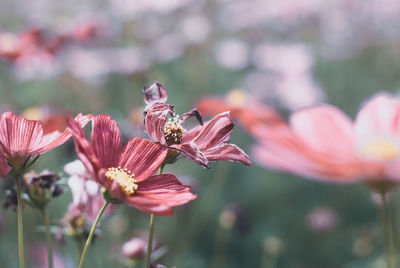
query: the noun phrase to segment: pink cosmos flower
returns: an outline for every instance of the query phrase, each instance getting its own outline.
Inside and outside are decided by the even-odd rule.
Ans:
[[[224,112],[217,115],[209,121],[202,124],[201,116],[198,111],[194,109],[180,116],[175,115],[173,111],[173,106],[166,104],[167,92],[163,86],[157,82],[149,87],[144,88],[145,98],[147,105],[145,112],[145,129],[154,141],[182,153],[204,167],[209,168],[209,161],[229,160],[243,163],[250,166],[251,164],[249,158],[240,148],[233,144],[228,143],[230,135],[233,129],[234,125],[229,112]],[[182,124],[191,116],[195,116],[200,121],[200,125],[188,131],[183,128]],[[167,120],[168,114],[174,117]]]
[[[83,164],[80,160],[76,160],[64,166],[64,171],[70,176],[68,180],[68,185],[71,189],[73,200],[68,209],[69,212],[76,217],[80,215],[84,215],[85,219],[92,223],[95,219],[98,212],[105,202],[101,194],[99,185],[95,182],[93,180]],[[113,213],[118,209],[119,205],[110,204],[106,209],[103,215],[105,216],[109,214]]]
[[[168,215],[173,213],[172,207],[184,204],[198,197],[190,192],[190,187],[182,185],[173,174],[153,175],[158,168],[162,165],[166,156],[168,149],[162,145],[137,137],[131,138],[121,151],[121,137],[120,130],[115,120],[112,120],[109,115],[102,114],[94,117],[92,121],[93,125],[91,137],[91,143],[87,140],[82,128],[76,121],[69,120],[69,125],[74,137],[75,145],[78,156],[96,182],[108,190],[110,195],[129,205],[133,206],[146,212],[162,215]]]
[[[33,155],[40,155],[66,142],[71,136],[70,132],[65,128],[61,131],[53,126],[53,124],[48,124],[41,121],[29,120],[26,119],[22,116],[16,115],[11,112],[6,112],[1,115],[0,120],[0,176],[7,176],[11,168],[8,163],[15,169],[20,169],[27,158]],[[82,126],[86,124],[91,116],[85,116],[80,114],[73,120],[78,124]]]
[[[262,125],[258,125],[258,143],[253,148],[253,154],[259,163],[268,167],[327,182],[351,182],[364,180],[371,186],[379,187],[380,190],[385,190],[400,180],[400,101],[385,95],[381,94],[366,103],[359,112],[354,122],[341,111],[331,105],[321,105],[296,112],[291,116],[289,125],[272,129]]]

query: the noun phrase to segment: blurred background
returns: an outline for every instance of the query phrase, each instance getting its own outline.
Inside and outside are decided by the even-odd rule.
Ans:
[[[17,0],[3,0],[0,12],[0,54],[4,58],[0,63],[0,111],[11,110],[32,118],[39,118],[47,113],[108,113],[119,122],[125,140],[135,135],[146,136],[141,127],[143,104],[142,87],[160,81],[169,92],[168,103],[175,105],[176,112],[182,113],[192,108],[199,99],[207,95],[217,95],[227,99],[240,89],[243,94],[253,97],[276,109],[285,117],[293,111],[325,101],[337,106],[353,118],[362,103],[376,93],[382,91],[397,93],[400,85],[400,2],[395,0],[340,0],[334,1],[312,0],[154,0],[89,0],[85,1]],[[210,170],[205,170],[188,160],[183,160],[165,170],[174,174],[198,194],[198,199],[175,210],[175,216],[156,218],[156,234],[165,246],[158,262],[168,267],[290,267],[294,268],[381,267],[383,249],[376,206],[364,185],[338,185],[322,184],[297,177],[266,170],[255,163],[253,168],[227,162],[213,163]],[[115,215],[105,218],[100,227],[101,231],[88,254],[87,267],[130,267],[131,263],[122,255],[121,246],[138,232],[148,228],[149,215],[122,205]],[[70,141],[40,158],[33,168],[39,172],[45,168],[62,175],[65,188],[64,194],[49,205],[54,231],[72,199],[71,193],[66,184],[67,174],[63,172],[63,165],[76,159],[72,142]],[[10,209],[0,211],[0,259],[2,267],[17,267],[16,213]],[[24,218],[27,255],[32,268],[40,255],[35,250],[44,238],[41,213],[26,206]],[[76,267],[77,256],[74,241],[67,237],[65,245],[55,245],[64,267]],[[247,151],[253,140],[237,125],[230,141]],[[16,55],[12,50],[28,42],[32,36],[39,36],[43,48]],[[4,179],[0,185],[6,189],[13,181]],[[0,199],[5,200],[4,191],[0,191]]]

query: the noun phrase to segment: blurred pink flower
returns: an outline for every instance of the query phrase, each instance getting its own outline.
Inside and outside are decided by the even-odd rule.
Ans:
[[[328,105],[321,105],[296,112],[290,117],[290,125],[282,125],[276,128],[260,125],[258,127],[258,143],[253,146],[253,155],[259,163],[268,167],[327,182],[335,182],[339,183],[352,182],[363,180],[371,186],[386,190],[400,180],[400,127],[398,118],[400,117],[400,101],[389,96],[381,94],[376,96],[365,104],[358,114],[354,123],[343,113],[335,107]]]
[[[94,221],[96,217],[98,212],[104,203],[105,202],[101,194],[100,187],[93,179],[80,160],[76,160],[64,166],[64,170],[70,177],[68,180],[68,185],[71,189],[73,200],[69,206],[67,210],[75,216],[84,215],[85,219],[89,221],[89,223]],[[105,216],[114,213],[118,209],[119,205],[110,204],[106,209],[103,215]]]
[[[36,268],[46,268],[49,266],[48,263],[48,259],[47,248],[45,244],[41,242],[37,242],[31,243],[29,246],[29,250],[31,262],[31,266],[29,267]],[[72,266],[70,262],[64,260],[62,256],[57,250],[53,249],[53,266],[59,268],[71,268]]]
[[[135,236],[128,241],[123,244],[121,250],[122,250],[122,254],[127,258],[133,260],[140,260],[145,258],[147,254],[148,241],[149,233],[146,231],[139,231],[141,232],[137,232]],[[153,240],[152,248],[152,252],[156,251],[157,250],[163,246],[163,244],[159,238],[155,237]]]
[[[244,41],[237,39],[226,39],[218,42],[215,47],[214,51],[214,55],[216,60],[219,65],[225,68],[232,70],[240,70],[244,68],[248,65],[249,59],[249,49],[248,45]]]
[[[107,115],[103,114],[93,117],[92,124],[91,144],[87,139],[83,131],[82,127],[73,120],[69,120],[69,129],[73,133],[76,151],[79,158],[88,170],[94,180],[108,191],[109,196],[146,212],[162,215],[169,215],[173,213],[172,207],[184,204],[198,197],[190,192],[190,187],[182,185],[173,174],[153,175],[163,162],[166,156],[168,149],[161,145],[142,138],[136,137],[131,138],[121,151],[121,137],[120,130],[115,120],[113,120]]]
[[[207,122],[203,124],[199,113],[194,109],[180,116],[175,115],[173,111],[173,106],[166,104],[167,92],[163,86],[157,82],[149,87],[144,88],[145,98],[147,105],[145,112],[145,128],[150,137],[155,141],[163,145],[183,154],[204,167],[209,168],[209,161],[214,161],[227,160],[239,162],[247,165],[251,165],[249,158],[240,148],[233,144],[228,143],[234,124],[230,117],[229,112],[224,112],[217,115]],[[200,121],[200,125],[186,132],[182,125],[188,118],[194,116]],[[167,120],[168,115],[173,115],[175,118]]]
[[[327,207],[317,207],[310,212],[307,217],[306,223],[307,223],[308,228],[314,232],[319,233],[326,233],[331,231],[338,226],[338,217],[337,213],[333,210]]]

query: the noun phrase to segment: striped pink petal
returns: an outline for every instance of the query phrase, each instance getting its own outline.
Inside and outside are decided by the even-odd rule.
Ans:
[[[2,146],[0,146],[0,177],[7,177],[10,171],[11,171],[11,167],[8,165],[7,160],[4,153]]]
[[[103,168],[114,167],[118,166],[120,150],[121,150],[121,135],[120,130],[115,120],[111,119],[109,115],[102,114],[93,117],[93,125],[91,137],[91,143],[93,150],[100,162],[100,164]]]
[[[134,137],[126,144],[121,154],[119,165],[120,166],[129,170],[134,174],[137,181],[142,181],[154,174],[155,172],[161,165],[163,163],[168,151],[167,147],[157,143],[138,137]]]
[[[172,214],[171,207],[182,205],[198,197],[190,192],[190,187],[182,185],[176,178],[174,175],[168,174],[163,174],[161,175],[156,175],[138,183],[138,189],[133,196],[127,198],[126,202],[147,212],[162,215],[167,215]]]

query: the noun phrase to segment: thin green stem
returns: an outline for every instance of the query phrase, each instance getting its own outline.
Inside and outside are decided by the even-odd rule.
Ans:
[[[147,251],[146,264],[146,268],[150,268],[151,262],[151,258],[153,239],[154,231],[155,219],[155,215],[153,214],[152,213],[150,217],[149,234]],[[158,175],[161,175],[163,171],[165,164],[161,165],[158,171]]]
[[[46,208],[47,207],[43,207],[42,211],[45,223],[46,231],[47,248],[48,254],[48,266],[49,268],[53,268],[53,254],[52,243],[52,239],[50,229],[50,220],[48,212]]]
[[[79,264],[79,268],[83,268],[87,253],[94,235],[96,229],[100,219],[106,208],[110,202],[111,201],[107,200],[105,202],[99,211],[93,224],[83,250],[81,258]]]
[[[17,210],[18,216],[17,214],[18,220],[18,240],[19,258],[20,268],[25,268],[24,257],[24,251],[23,232],[23,226],[22,207],[21,190],[20,179],[20,175],[16,175],[15,178],[16,178],[17,194],[17,200],[18,212]]]
[[[381,210],[382,226],[384,234],[385,257],[388,268],[397,268],[396,245],[394,233],[393,210],[392,206],[391,201],[388,197],[388,192],[381,192],[382,203]]]
[[[146,268],[150,268],[151,262],[151,258],[152,246],[154,231],[154,223],[155,215],[153,214],[151,214],[150,221],[149,234],[149,238],[147,250],[146,267]]]

